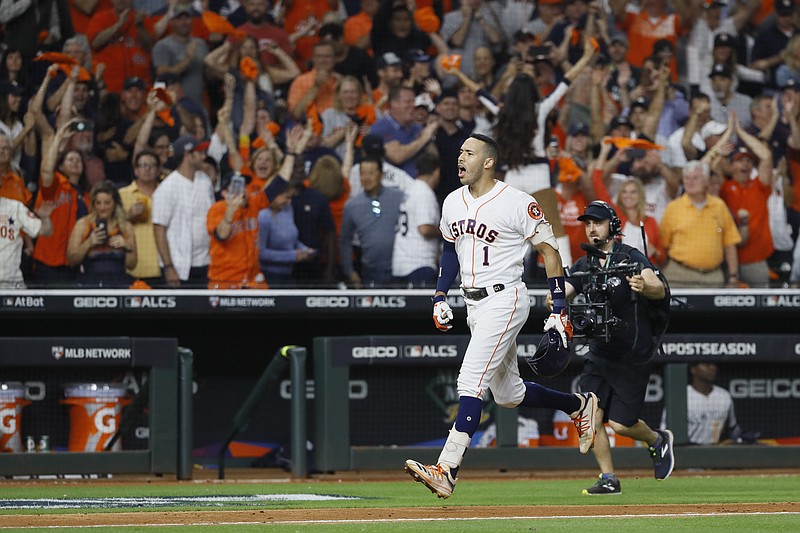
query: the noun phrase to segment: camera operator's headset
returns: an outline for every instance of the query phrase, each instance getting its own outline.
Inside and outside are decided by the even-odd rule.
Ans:
[[[584,210],[585,215],[591,206],[596,206],[605,209],[608,213],[610,217],[609,234],[609,238],[618,237],[622,232],[622,223],[615,210],[609,203],[601,200],[597,200],[590,202]]]

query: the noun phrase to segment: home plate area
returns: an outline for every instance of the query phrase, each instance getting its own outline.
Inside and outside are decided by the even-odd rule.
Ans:
[[[188,506],[195,507],[212,507],[235,506],[248,507],[261,505],[265,502],[316,501],[332,501],[357,500],[362,498],[337,495],[311,494],[270,494],[266,495],[175,497],[129,497],[89,498],[68,498],[4,499],[0,500],[0,509],[4,510],[87,509],[111,508],[115,509],[134,508],[155,508]]]

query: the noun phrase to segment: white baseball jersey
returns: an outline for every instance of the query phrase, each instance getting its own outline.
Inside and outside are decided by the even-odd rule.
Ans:
[[[568,91],[570,86],[562,81],[548,96],[537,105],[537,127],[535,135],[532,141],[533,153],[535,157],[542,159],[542,161],[525,165],[519,168],[510,168],[506,173],[504,181],[513,187],[525,192],[532,194],[551,187],[550,168],[546,161],[545,136],[547,132],[546,121],[547,117],[561,99]]]
[[[399,277],[407,276],[417,269],[428,267],[438,269],[437,259],[439,248],[439,239],[426,239],[420,234],[418,227],[422,225],[429,225],[436,226],[440,219],[440,210],[435,193],[425,181],[415,180],[406,191],[406,197],[400,209],[400,217],[395,238],[393,252],[392,275]]]
[[[23,278],[20,268],[20,264],[23,245],[23,240],[20,234],[22,230],[30,236],[35,237],[39,234],[42,223],[25,205],[16,200],[0,197],[0,287],[9,288],[16,286],[24,288]]]
[[[532,238],[539,224],[545,222],[542,210],[531,196],[501,182],[497,182],[491,191],[477,199],[473,198],[466,185],[450,193],[444,201],[440,226],[443,237],[450,242],[454,242],[459,261],[462,286],[468,288],[481,288],[499,283],[508,284],[520,281],[523,271],[523,261],[529,248],[528,240]]]
[[[714,385],[711,393],[707,396],[699,392],[690,385],[687,385],[687,429],[689,441],[694,444],[718,444],[725,427],[732,428],[737,424],[732,399],[730,393],[722,387]]]
[[[397,188],[405,192],[416,180],[406,172],[400,168],[384,160],[382,168],[383,174],[381,183],[383,187],[392,188]],[[359,193],[362,189],[360,177],[360,164],[355,164],[351,169],[349,177],[351,190],[349,195],[352,197]]]

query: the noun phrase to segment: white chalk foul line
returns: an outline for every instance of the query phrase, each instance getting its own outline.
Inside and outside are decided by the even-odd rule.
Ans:
[[[331,501],[356,500],[362,498],[337,495],[307,494],[280,494],[228,496],[168,497],[119,497],[97,498],[47,498],[25,499],[9,499],[0,501],[0,510],[26,510],[79,509],[111,508],[115,509],[188,506],[217,507],[231,505],[254,506],[265,502],[308,501]]]
[[[316,520],[237,521],[225,522],[221,521],[184,523],[153,523],[81,525],[80,528],[141,527],[186,527],[266,525],[302,525],[325,524],[355,524],[378,523],[406,523],[452,521],[453,517],[426,518],[363,519],[344,519],[338,520],[332,519]],[[737,512],[685,513],[643,514],[604,515],[594,515],[590,518],[621,519],[644,518],[690,518],[740,516],[800,515],[800,512],[779,511],[777,512]],[[479,521],[518,520],[541,520],[586,519],[587,515],[533,516],[487,517],[459,517],[458,520]],[[32,526],[12,527],[0,526],[0,530],[5,529],[58,529],[75,528],[75,525],[45,525],[43,526]]]

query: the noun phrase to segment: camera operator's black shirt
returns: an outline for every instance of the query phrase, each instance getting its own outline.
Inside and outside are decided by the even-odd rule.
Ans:
[[[623,324],[611,330],[610,342],[594,338],[589,339],[589,358],[618,362],[629,361],[642,364],[648,361],[654,349],[654,337],[652,324],[648,318],[648,305],[645,297],[632,291],[624,275],[610,275],[602,273],[621,263],[636,264],[640,266],[640,271],[646,268],[655,269],[642,252],[627,245],[615,243],[605,265],[601,265],[599,258],[588,255],[580,258],[570,270],[571,273],[596,271],[599,275],[597,283],[606,285],[606,291],[597,291],[591,295],[584,292],[585,286],[589,284],[589,278],[584,276],[578,277],[567,276],[565,281],[573,286],[577,293],[585,293],[587,301],[594,302],[610,301],[613,316],[621,320]]]

